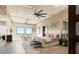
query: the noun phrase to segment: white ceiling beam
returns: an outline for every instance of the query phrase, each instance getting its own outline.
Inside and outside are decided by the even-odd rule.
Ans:
[[[10,11],[7,5],[6,7],[6,13],[11,22],[12,25],[13,23],[13,19],[11,17]]]
[[[23,19],[27,19],[25,17],[19,16],[11,15],[11,17],[22,18]]]

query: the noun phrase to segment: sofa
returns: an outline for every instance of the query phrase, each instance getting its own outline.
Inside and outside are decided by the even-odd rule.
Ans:
[[[61,36],[57,35],[54,37],[54,36],[42,37],[35,37],[34,39],[37,41],[41,42],[43,47],[48,47],[56,45],[59,45],[59,41],[60,37]]]

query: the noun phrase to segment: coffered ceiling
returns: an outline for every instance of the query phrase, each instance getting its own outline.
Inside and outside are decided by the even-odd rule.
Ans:
[[[54,6],[54,5],[7,5],[5,7],[3,6],[0,7],[0,14],[1,16],[0,17],[2,17],[3,16],[3,19],[6,14],[9,17],[10,20],[14,22],[25,23],[26,22],[30,24],[35,24],[38,23],[38,22],[43,20],[51,16],[51,15],[54,15],[57,14],[59,12],[67,8],[67,5],[58,5],[58,6]],[[35,8],[38,11],[43,9],[44,10],[43,12],[47,13],[46,17],[43,18],[42,17],[40,19],[36,17],[33,14],[34,14]],[[3,8],[4,7],[4,8]],[[5,15],[4,14],[5,14]]]

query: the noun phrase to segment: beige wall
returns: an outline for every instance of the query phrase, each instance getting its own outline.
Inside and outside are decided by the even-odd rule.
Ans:
[[[52,33],[56,34],[54,33],[60,33],[61,29],[63,29],[63,23],[62,23],[64,20],[68,22],[68,9],[64,9],[64,10],[56,14],[52,15],[48,18],[40,22],[36,25],[36,28],[40,28],[40,33],[35,34],[38,36],[42,36],[42,26],[47,26],[49,30],[48,31],[49,34],[54,34]],[[58,21],[58,26],[57,27],[53,27],[53,24],[56,24]]]

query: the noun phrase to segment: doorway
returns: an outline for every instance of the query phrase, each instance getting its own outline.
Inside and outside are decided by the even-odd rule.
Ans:
[[[79,51],[79,47],[78,49],[79,45],[79,5],[69,5],[68,8],[69,6],[68,10],[69,8],[69,27],[68,25],[69,29],[69,51],[68,49],[69,53],[70,54],[76,54],[77,53],[78,55]]]

